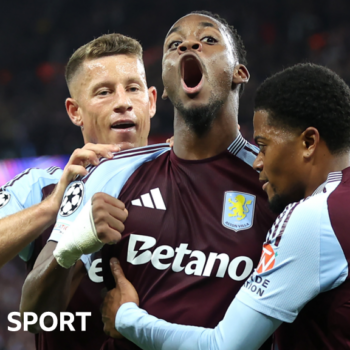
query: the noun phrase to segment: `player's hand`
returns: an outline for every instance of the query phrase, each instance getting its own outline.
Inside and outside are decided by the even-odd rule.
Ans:
[[[122,269],[119,262],[116,258],[112,258],[110,261],[111,270],[114,277],[116,283],[116,287],[107,293],[104,300],[102,308],[102,320],[104,324],[104,332],[109,336],[116,338],[124,338],[115,328],[115,321],[116,315],[121,305],[128,302],[133,302],[139,305],[139,300],[138,295],[135,289],[131,283],[126,279]]]
[[[92,204],[92,214],[94,222],[97,235],[100,241],[106,244],[115,244],[121,240],[121,234],[124,230],[124,223],[128,215],[128,212],[123,202],[116,198],[109,195],[105,193],[100,192],[93,195],[91,202]]]
[[[174,143],[174,136],[173,136],[165,141],[167,142],[165,143],[169,143],[169,146],[172,147],[173,147]]]
[[[120,147],[116,145],[94,144],[88,143],[81,149],[77,149],[74,151],[65,167],[62,175],[60,180],[55,189],[51,195],[49,199],[51,203],[52,209],[56,210],[56,214],[58,211],[65,191],[70,182],[75,179],[78,175],[83,176],[87,175],[86,166],[90,165],[99,165],[99,158],[113,158],[113,152],[117,152],[120,151]]]

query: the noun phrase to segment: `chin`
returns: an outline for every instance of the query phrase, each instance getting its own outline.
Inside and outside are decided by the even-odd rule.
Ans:
[[[127,141],[121,141],[123,142],[118,142],[116,143],[120,148],[121,151],[127,150],[138,147],[140,146],[135,143],[136,142]]]
[[[270,198],[269,196],[269,206],[272,212],[279,214],[284,210],[286,206],[293,202],[294,201],[289,198],[286,197],[288,196],[277,194],[276,194]]]

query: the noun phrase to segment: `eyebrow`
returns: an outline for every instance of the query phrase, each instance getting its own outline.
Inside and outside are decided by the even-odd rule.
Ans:
[[[202,27],[214,27],[214,25],[212,23],[208,22],[201,22],[198,24]]]
[[[215,28],[215,27],[212,23],[208,22],[200,22],[199,25],[200,26],[204,28],[207,27],[211,27]],[[181,27],[179,26],[172,28],[168,33],[166,37],[166,38],[172,34],[172,33],[177,32],[178,32]]]
[[[177,27],[173,27],[168,33],[166,37],[166,38],[173,33],[178,31],[180,27],[178,25]]]

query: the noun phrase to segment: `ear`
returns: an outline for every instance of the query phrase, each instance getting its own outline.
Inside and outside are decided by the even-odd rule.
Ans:
[[[78,125],[76,126],[82,127],[83,125],[83,121],[79,112],[79,106],[76,100],[72,98],[67,98],[65,102],[66,110],[73,124]]]
[[[249,81],[250,75],[248,70],[244,65],[240,64],[239,64],[234,67],[233,77],[232,82],[237,85],[239,84],[246,83]]]
[[[155,115],[156,111],[157,92],[156,88],[152,86],[148,89],[149,99],[149,108],[150,118],[151,118]]]
[[[319,133],[317,129],[313,127],[309,127],[301,134],[303,145],[302,143],[303,149],[303,156],[305,159],[309,159],[314,155],[316,151],[320,141],[320,137]]]
[[[164,88],[162,96],[163,101],[164,100],[168,99],[168,95],[166,89]]]

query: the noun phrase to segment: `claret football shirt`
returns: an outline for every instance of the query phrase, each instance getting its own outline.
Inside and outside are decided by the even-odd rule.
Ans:
[[[253,170],[252,165],[258,150],[239,135],[226,151],[214,157],[198,161],[180,160],[167,145],[158,145],[117,153],[114,159],[102,161],[99,166],[91,168],[87,176],[75,183],[64,200],[57,222],[56,234],[62,234],[78,214],[85,203],[95,192],[105,192],[118,198],[124,202],[129,212],[121,242],[114,246],[105,246],[102,251],[104,281],[109,288],[114,288],[114,281],[110,272],[109,259],[113,256],[119,257],[126,276],[134,285],[140,296],[140,306],[152,314],[172,322],[208,327],[213,327],[221,320],[232,299],[258,263],[264,239],[275,218],[268,208],[266,194],[262,191],[257,172]],[[127,349],[135,346],[125,341],[109,340],[104,349]]]

